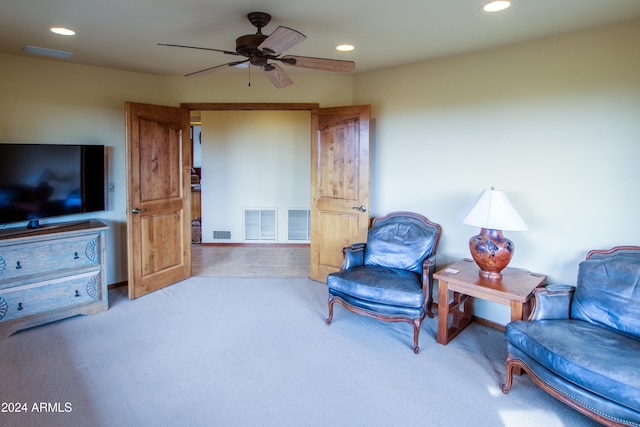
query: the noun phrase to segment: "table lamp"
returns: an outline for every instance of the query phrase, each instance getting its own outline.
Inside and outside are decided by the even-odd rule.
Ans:
[[[501,271],[508,265],[514,250],[514,243],[503,236],[502,230],[520,231],[528,229],[527,225],[513,207],[503,192],[496,190],[493,187],[489,190],[483,190],[467,208],[461,212],[458,218],[462,223],[481,227],[480,234],[472,237],[469,241],[469,246],[472,257],[480,269],[480,275],[492,279],[498,279],[502,277]]]

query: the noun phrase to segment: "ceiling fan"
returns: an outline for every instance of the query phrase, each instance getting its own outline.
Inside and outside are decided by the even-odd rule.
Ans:
[[[247,15],[248,20],[257,28],[257,33],[240,36],[236,40],[236,51],[162,43],[157,45],[215,51],[229,55],[240,56],[248,59],[231,62],[190,73],[185,76],[196,76],[208,73],[226,67],[247,63],[262,68],[267,78],[278,88],[284,88],[294,83],[278,64],[269,61],[278,61],[290,66],[326,71],[339,72],[348,72],[355,69],[355,62],[350,61],[292,55],[280,56],[283,52],[305,40],[306,36],[299,32],[287,27],[279,26],[269,35],[262,34],[262,29],[271,21],[271,15],[263,12],[252,12]]]

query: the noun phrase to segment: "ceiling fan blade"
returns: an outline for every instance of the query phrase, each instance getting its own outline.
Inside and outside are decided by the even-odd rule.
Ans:
[[[273,83],[276,88],[283,88],[289,86],[293,84],[293,82],[290,78],[279,65],[275,64],[268,64],[263,67],[266,77]]]
[[[236,61],[216,66],[208,68],[187,74],[184,76],[189,77],[191,77],[198,76],[210,73],[226,67],[230,67],[238,65],[244,63],[248,61],[248,58],[247,60],[241,61]]]
[[[163,46],[186,48],[203,50],[221,52],[225,54],[238,56],[242,56],[236,52],[232,51],[216,49],[212,48],[208,48],[192,46],[180,45],[173,44],[157,43],[157,45],[162,46]]]
[[[288,55],[281,58],[273,58],[280,60],[286,64],[298,67],[307,68],[325,71],[340,72],[347,72],[355,70],[355,62],[353,61],[338,60],[322,58],[320,58]]]
[[[258,49],[269,55],[278,55],[290,48],[300,43],[306,39],[306,36],[297,31],[287,27],[279,26],[258,46]]]

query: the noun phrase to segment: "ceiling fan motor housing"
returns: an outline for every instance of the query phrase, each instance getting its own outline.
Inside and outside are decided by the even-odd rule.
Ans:
[[[236,39],[236,52],[241,55],[247,57],[253,54],[260,53],[262,52],[257,47],[269,36],[262,34],[250,34],[241,36]]]
[[[257,33],[241,36],[236,39],[236,52],[243,56],[251,58],[251,63],[255,65],[262,65],[266,64],[266,59],[263,60],[264,63],[260,64],[254,63],[254,57],[263,55],[262,54],[258,47],[269,35],[263,35],[261,29],[267,25],[271,19],[271,15],[263,12],[252,12],[247,15],[247,17],[253,26],[257,27]]]

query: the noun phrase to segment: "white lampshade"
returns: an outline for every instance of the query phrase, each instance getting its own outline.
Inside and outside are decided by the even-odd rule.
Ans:
[[[483,190],[476,198],[458,217],[461,222],[470,225],[483,228],[499,230],[512,230],[514,231],[527,230],[528,226],[516,211],[507,198],[504,192],[493,189],[487,190]]]

